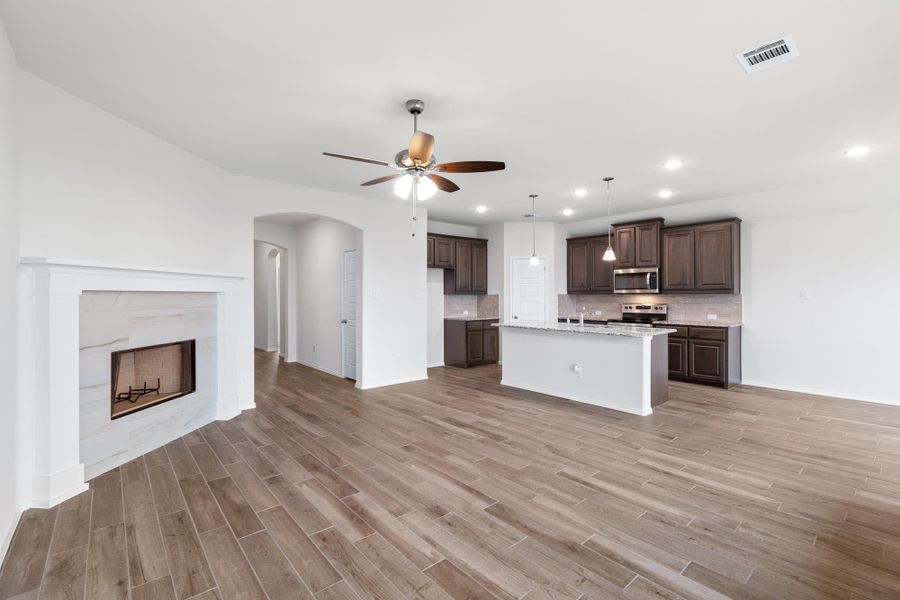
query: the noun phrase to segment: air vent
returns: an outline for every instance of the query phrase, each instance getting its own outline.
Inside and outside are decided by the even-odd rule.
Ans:
[[[775,64],[783,63],[794,58],[798,55],[798,50],[792,36],[785,36],[785,37],[748,51],[736,54],[736,58],[747,73],[751,73]]]

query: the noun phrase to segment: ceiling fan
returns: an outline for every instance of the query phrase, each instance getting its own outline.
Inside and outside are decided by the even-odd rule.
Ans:
[[[494,161],[465,161],[442,163],[437,163],[433,153],[435,142],[433,135],[418,130],[418,115],[424,111],[424,101],[417,99],[411,99],[406,102],[406,110],[413,115],[413,134],[407,148],[400,150],[395,156],[392,163],[378,160],[326,152],[322,153],[327,156],[379,165],[393,169],[397,172],[364,182],[360,186],[369,186],[395,180],[394,193],[404,199],[412,198],[413,206],[413,220],[416,221],[416,202],[430,198],[439,190],[452,193],[460,189],[456,184],[438,173],[469,173],[495,171],[505,169],[505,163]]]

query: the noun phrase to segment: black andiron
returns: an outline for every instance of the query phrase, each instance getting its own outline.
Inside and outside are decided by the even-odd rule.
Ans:
[[[149,387],[148,388],[146,380],[142,387],[136,389],[129,385],[129,391],[116,394],[115,402],[128,401],[133,404],[143,396],[152,393],[159,395],[160,385],[160,378],[157,378],[157,384],[155,388]]]

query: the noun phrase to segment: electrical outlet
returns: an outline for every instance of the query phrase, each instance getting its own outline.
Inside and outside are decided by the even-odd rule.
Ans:
[[[596,310],[592,313],[596,316],[598,316],[602,315],[602,311],[600,310]]]
[[[808,289],[801,289],[800,294],[801,301],[802,300],[807,300],[811,299],[811,291]]]
[[[708,313],[707,315],[707,319],[710,320],[717,320],[717,314],[715,313]]]
[[[317,351],[317,345],[313,344],[312,347],[312,352],[315,354]]]
[[[468,310],[464,310],[463,312],[463,316],[467,316],[469,315],[469,311]]]
[[[572,372],[579,377],[583,377],[583,373],[581,364],[575,363],[577,364],[572,365]]]

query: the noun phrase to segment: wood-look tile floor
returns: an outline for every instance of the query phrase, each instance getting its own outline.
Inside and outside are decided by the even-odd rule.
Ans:
[[[257,408],[230,421],[214,423],[91,481],[91,490],[50,510],[31,510],[23,517],[0,575],[0,598],[263,599],[593,599],[606,598],[877,599],[900,598],[900,408],[749,388],[723,390],[680,384],[671,385],[671,400],[649,417],[634,417],[499,386],[497,367],[430,370],[430,380],[361,392],[351,383],[259,353],[257,357]]]

